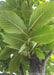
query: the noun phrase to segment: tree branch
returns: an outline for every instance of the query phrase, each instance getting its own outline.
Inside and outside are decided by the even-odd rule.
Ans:
[[[19,72],[20,70],[20,75],[24,75],[23,68],[22,69],[22,64],[20,64],[20,68]]]
[[[45,58],[45,64],[47,62],[53,52],[53,50],[49,52]]]
[[[48,60],[53,52],[53,50],[51,51],[46,55],[45,59],[42,60],[42,72],[45,73],[45,67]]]
[[[42,64],[45,65],[46,65],[47,62],[54,50],[51,51],[46,55],[44,60],[42,60]]]

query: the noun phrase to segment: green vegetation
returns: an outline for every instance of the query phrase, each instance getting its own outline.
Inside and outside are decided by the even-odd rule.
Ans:
[[[54,18],[53,20],[54,14],[54,1],[45,2],[47,1],[45,0],[30,0],[32,1],[26,0],[6,0],[6,2],[0,1],[0,71],[3,71],[4,69],[4,73],[10,72],[10,75],[14,72],[18,75],[27,75],[27,73],[35,73],[37,70],[38,69],[38,73],[42,73],[42,75],[45,75],[45,72],[49,74],[47,75],[52,75],[53,72],[54,74],[54,50],[53,52],[54,48]],[[36,7],[36,10],[32,9],[33,3]],[[46,66],[46,71],[44,70],[43,72],[43,69],[45,69],[45,64]],[[39,65],[37,66],[35,67],[35,65]],[[43,65],[44,63],[44,67]],[[37,68],[39,67],[39,69]],[[35,70],[33,69],[35,68]]]

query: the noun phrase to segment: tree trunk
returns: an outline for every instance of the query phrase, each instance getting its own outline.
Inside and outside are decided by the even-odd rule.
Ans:
[[[31,56],[30,62],[30,66],[29,75],[45,75],[45,69],[46,63],[51,55],[52,54],[52,50],[51,53],[50,51],[46,57],[44,57],[46,58],[41,61],[37,58],[35,54]]]
[[[42,74],[42,64],[38,58],[37,58],[35,54],[31,57],[30,62],[30,68],[29,75],[44,75],[46,74]]]
[[[30,60],[30,66],[29,75],[45,75],[45,67],[47,62],[53,51],[50,51],[46,57],[44,57],[46,58],[41,61],[37,58],[35,54],[33,54],[29,60]],[[19,72],[20,70],[20,75],[24,75],[24,70],[23,72],[22,64],[20,64],[20,68]],[[2,75],[10,75],[8,74],[2,73],[4,74]],[[13,73],[12,75],[14,75]]]

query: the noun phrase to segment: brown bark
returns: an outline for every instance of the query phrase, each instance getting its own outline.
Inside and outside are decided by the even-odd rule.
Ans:
[[[30,68],[29,75],[40,75],[42,72],[42,68],[41,70],[42,66],[40,60],[37,58],[35,54],[33,55],[32,56],[30,60]]]
[[[41,61],[37,58],[35,54],[33,55],[32,56],[30,60],[30,68],[29,75],[45,75],[45,67],[47,62],[51,55],[53,51],[50,51],[46,57],[44,57],[46,58]]]

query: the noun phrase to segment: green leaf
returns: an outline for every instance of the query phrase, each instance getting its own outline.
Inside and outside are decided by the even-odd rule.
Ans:
[[[44,45],[44,52],[46,52],[46,56],[49,52],[50,51],[53,49],[50,49],[50,46],[51,45],[48,44]],[[43,46],[42,49],[43,51]]]
[[[32,11],[31,8],[29,10],[28,4],[24,2],[23,1],[21,8],[22,12],[22,16],[27,27],[28,27],[29,23],[29,19]]]
[[[19,55],[17,55],[13,58],[12,59],[10,62],[9,67],[9,71],[12,73],[18,71],[19,69],[21,58],[21,56]]]
[[[24,0],[6,0],[7,3],[10,8],[12,7],[13,9],[19,7],[17,6],[21,6],[21,5]]]
[[[52,42],[47,45],[49,49],[49,50],[53,50],[54,48],[54,41]]]
[[[20,49],[19,53],[20,53],[24,50],[26,50],[27,46],[26,48],[26,44],[23,44]]]
[[[35,48],[35,51],[36,55],[40,60],[45,59],[45,55],[43,53],[39,48]]]
[[[30,39],[38,43],[43,44],[47,44],[53,41],[54,41],[54,27],[50,26],[42,26],[44,27],[40,27],[33,31],[32,30],[30,37],[31,35]]]
[[[22,65],[23,69],[25,75],[28,75],[29,74],[28,70],[29,72],[29,67],[30,67],[27,63],[26,65]]]
[[[21,20],[19,16],[17,16],[14,12],[8,11],[0,11],[0,25],[4,30],[5,32],[12,33],[25,33],[23,34],[27,35],[26,32],[26,26],[25,26],[23,21]]]
[[[9,48],[5,48],[2,52],[1,50],[0,56],[0,60],[8,60],[6,59],[10,58],[10,54],[14,53],[15,51],[16,53],[16,50]]]
[[[1,4],[0,9],[1,10],[8,10],[17,9],[17,6],[18,8],[20,4],[20,0],[7,0],[4,2],[5,1],[0,1],[0,6]]]
[[[6,0],[6,3],[9,5],[6,5],[13,9],[17,7],[19,4],[19,0]]]
[[[53,16],[52,21],[54,24],[54,18]]]
[[[9,44],[11,46],[13,47],[11,48],[18,49],[16,50],[20,49],[21,45],[25,43],[26,41],[26,36],[24,34],[20,34],[10,33],[12,34],[8,33],[3,33],[5,34],[2,34],[4,41],[5,42]]]
[[[41,4],[35,9],[30,18],[29,25],[28,33],[31,29],[35,28],[35,29],[40,26],[46,25],[52,18],[54,15],[54,1],[49,1],[51,2],[46,2],[42,4]]]
[[[10,62],[9,66],[9,70],[10,72],[14,72],[19,71],[20,64],[22,64],[24,67],[25,69],[25,65],[28,65],[29,63],[27,59],[28,58],[22,55],[18,54],[13,58],[12,59]]]
[[[30,51],[35,48],[35,46],[38,44],[34,41],[30,41],[29,45],[30,49]]]

